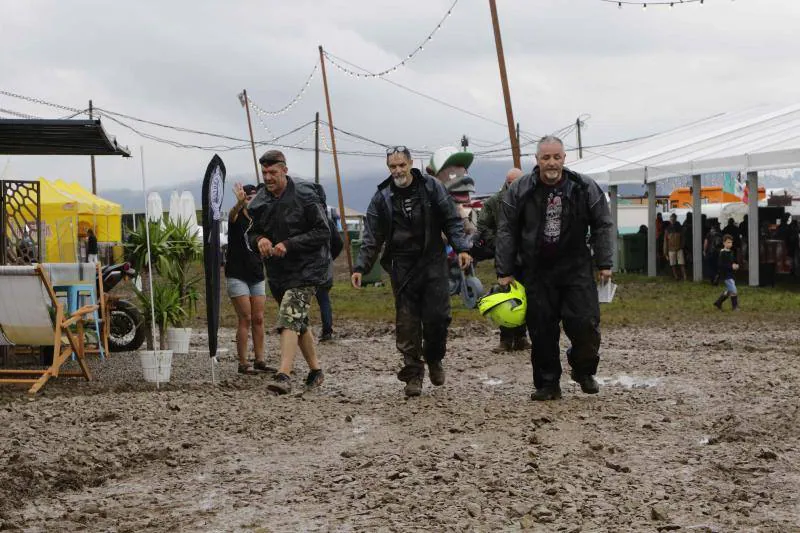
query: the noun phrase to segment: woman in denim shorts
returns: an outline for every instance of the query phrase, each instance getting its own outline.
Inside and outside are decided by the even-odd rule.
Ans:
[[[265,277],[262,260],[258,252],[250,249],[247,237],[247,231],[252,223],[246,208],[256,193],[256,187],[250,184],[244,185],[237,183],[233,186],[238,202],[231,210],[229,216],[228,242],[225,269],[228,293],[238,317],[238,324],[236,337],[238,358],[238,372],[244,374],[254,374],[260,371],[275,371],[267,366],[265,360],[264,335]],[[248,336],[252,333],[255,361],[251,364],[248,357]]]

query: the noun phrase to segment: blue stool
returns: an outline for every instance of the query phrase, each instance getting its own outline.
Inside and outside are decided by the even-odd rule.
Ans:
[[[97,300],[96,287],[94,283],[78,282],[73,283],[64,283],[52,286],[57,295],[58,293],[66,294],[67,302],[67,310],[70,315],[80,308],[81,297],[89,297],[92,304],[98,304]],[[105,361],[105,357],[102,339],[100,332],[99,316],[97,310],[92,313],[94,321],[95,329],[97,336],[97,342],[100,359]]]

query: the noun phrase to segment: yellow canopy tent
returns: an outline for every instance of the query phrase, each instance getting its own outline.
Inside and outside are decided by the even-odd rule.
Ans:
[[[79,258],[78,223],[78,216],[80,212],[91,211],[91,207],[81,200],[56,188],[52,183],[43,178],[39,178],[40,186],[40,201],[42,232],[42,239],[45,245],[42,255],[44,262],[77,262]]]
[[[43,258],[44,262],[76,262],[83,257],[81,239],[85,238],[87,229],[94,226],[98,242],[115,245],[121,243],[121,206],[93,195],[75,183],[69,184],[61,180],[53,182],[39,177],[42,230],[42,238],[44,242]]]
[[[84,201],[88,205],[92,206],[90,212],[79,212],[79,237],[85,237],[87,229],[93,226],[99,243],[118,243],[122,242],[121,226],[122,206],[93,194],[75,182],[67,183],[60,179],[55,182],[56,188]]]

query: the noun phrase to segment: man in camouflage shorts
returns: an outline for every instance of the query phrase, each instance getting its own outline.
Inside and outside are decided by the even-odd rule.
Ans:
[[[329,252],[330,232],[327,217],[322,207],[325,203],[324,191],[313,183],[289,177],[285,156],[278,150],[269,150],[260,159],[264,183],[248,207],[254,224],[248,234],[252,249],[258,250],[264,260],[270,291],[279,304],[277,324],[280,335],[280,368],[267,388],[279,395],[291,392],[291,378],[296,350],[298,345],[310,369],[304,385],[308,389],[319,387],[325,379],[317,355],[313,334],[308,325],[308,311],[317,287],[326,281],[331,257]]]
[[[308,317],[311,301],[316,292],[316,287],[301,287],[287,290],[279,300],[280,303],[277,318],[277,326],[278,330],[288,329],[299,334],[305,333],[308,328]]]

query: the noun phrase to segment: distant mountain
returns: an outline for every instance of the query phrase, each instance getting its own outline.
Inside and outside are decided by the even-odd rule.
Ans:
[[[346,206],[361,212],[365,212],[378,184],[385,176],[376,176],[372,173],[359,175],[349,175],[343,185],[343,197]],[[470,171],[476,182],[476,194],[494,193],[501,187],[507,172],[512,166],[510,160],[482,160],[478,158],[471,167]],[[102,197],[121,204],[125,212],[144,212],[144,202],[141,191],[127,189],[102,190]],[[793,176],[767,174],[759,178],[760,185],[769,188],[785,188],[796,196],[800,196],[800,171],[796,171]],[[174,190],[180,191],[187,190],[194,195],[197,208],[200,209],[202,183],[196,181],[180,183],[174,186],[153,187],[151,190],[161,193],[163,207],[168,210],[170,194]],[[657,195],[668,195],[676,186],[687,186],[690,182],[689,178],[663,180],[657,183]],[[321,182],[326,191],[329,205],[338,205],[338,200],[334,177],[323,177]],[[619,196],[643,196],[646,191],[646,185],[619,185]],[[237,181],[251,182],[253,175],[228,175],[226,182],[231,184]],[[228,209],[236,202],[229,185],[224,198],[223,209]],[[704,185],[717,185],[715,176],[704,177]],[[527,167],[523,169],[527,172],[532,169]]]

